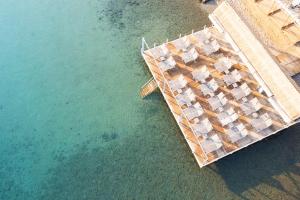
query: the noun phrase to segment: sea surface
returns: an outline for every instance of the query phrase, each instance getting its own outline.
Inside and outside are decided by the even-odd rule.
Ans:
[[[157,92],[143,100],[138,95],[140,87],[151,77],[140,55],[141,38],[145,37],[149,44],[160,43],[168,39],[175,39],[180,34],[190,33],[192,29],[197,30],[209,23],[206,11],[202,9],[198,0],[1,0],[0,5],[0,200],[72,200],[155,199],[197,199],[201,200],[228,199],[300,199],[300,126],[295,126],[290,129],[221,160],[207,167],[200,169],[193,157],[162,96]]]

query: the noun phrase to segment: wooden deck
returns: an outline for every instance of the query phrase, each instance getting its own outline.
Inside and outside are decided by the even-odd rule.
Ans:
[[[287,127],[287,125],[277,111],[269,101],[269,98],[266,94],[258,92],[260,85],[242,62],[237,52],[235,52],[225,38],[214,28],[210,28],[211,33],[213,33],[213,37],[221,44],[221,49],[216,53],[210,56],[206,56],[203,51],[197,43],[197,41],[193,35],[189,35],[188,37],[195,47],[200,56],[196,62],[187,65],[181,60],[182,53],[177,50],[171,42],[167,43],[166,45],[176,62],[176,69],[166,72],[162,72],[159,67],[150,50],[146,50],[142,54],[153,76],[180,128],[196,159],[200,167],[202,167],[253,143],[258,141]],[[229,103],[239,115],[238,121],[244,124],[249,132],[243,144],[231,143],[228,138],[227,131],[228,127],[223,127],[217,117],[217,112],[212,110],[208,102],[208,97],[204,96],[203,95],[200,90],[200,83],[192,79],[192,71],[205,65],[207,66],[211,75],[217,82],[220,87],[219,90],[223,92],[229,101]],[[213,133],[218,135],[222,139],[223,147],[221,150],[223,154],[212,153],[206,154],[200,143],[205,139],[200,136],[196,136],[196,135],[191,127],[192,122],[187,119],[183,112],[184,106],[180,106],[175,98],[176,92],[171,90],[168,82],[175,79],[182,74],[188,82],[188,88],[191,88],[196,95],[196,99],[201,105],[204,110],[205,115],[213,125]],[[263,105],[263,109],[258,112],[261,113],[267,113],[271,116],[273,123],[271,127],[264,131],[257,133],[250,123],[251,117],[243,115],[243,113],[240,107],[241,103],[235,100],[231,93],[231,87],[226,86],[223,80],[224,74],[217,71],[213,65],[220,56],[228,57],[237,61],[239,63],[234,65],[234,68],[238,70],[243,76],[241,83],[247,83],[252,91],[250,96],[258,98]]]
[[[238,47],[244,54],[263,80],[290,119],[295,120],[300,117],[300,108],[298,105],[300,101],[300,96],[299,89],[295,82],[283,72],[278,64],[274,61],[272,57],[259,41],[256,38],[234,10],[226,1],[218,7],[212,15],[230,36]]]

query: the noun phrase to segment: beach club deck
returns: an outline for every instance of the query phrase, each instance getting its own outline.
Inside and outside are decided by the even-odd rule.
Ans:
[[[241,20],[228,22],[231,17],[238,17],[234,10],[230,10],[231,15],[227,16],[222,15],[232,8],[225,1],[210,17],[214,26],[184,36],[172,41],[150,48],[143,38],[141,53],[153,77],[149,82],[149,85],[142,94],[149,94],[158,86],[200,167],[207,165],[221,158],[248,146],[294,124],[300,115],[299,108],[293,109],[296,103],[300,101],[300,95],[298,89],[282,71],[277,64]],[[255,52],[247,47],[255,44],[260,51]],[[277,82],[272,76],[278,77],[283,80]],[[245,40],[240,34],[245,34],[249,40]],[[295,94],[292,98],[283,95]],[[265,68],[270,66],[276,69],[272,70]],[[236,25],[239,29],[231,28]]]

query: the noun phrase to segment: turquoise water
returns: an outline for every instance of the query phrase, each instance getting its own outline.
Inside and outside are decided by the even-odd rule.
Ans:
[[[178,0],[58,0],[9,0],[0,2],[0,171],[0,200],[44,199],[57,200],[68,199],[236,199],[297,199],[300,195],[300,127],[296,126],[278,135],[239,152],[205,168],[199,169],[187,145],[160,94],[156,93],[142,101],[138,95],[139,87],[149,79],[150,75],[140,55],[140,39],[144,35],[150,43],[163,41],[168,37],[173,40],[179,33],[189,32],[193,29],[199,29],[208,22],[207,13],[201,9],[197,0],[182,1]]]

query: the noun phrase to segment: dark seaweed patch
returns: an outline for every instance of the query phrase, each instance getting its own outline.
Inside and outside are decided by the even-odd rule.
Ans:
[[[102,21],[104,17],[105,16],[113,26],[118,28],[120,30],[127,28],[124,22],[124,12],[126,8],[131,7],[135,7],[140,5],[141,4],[137,1],[115,1],[113,0],[108,3],[106,8],[100,11],[97,11],[98,19],[100,21]]]
[[[117,132],[107,133],[108,132],[104,133],[101,135],[101,139],[105,141],[105,142],[109,142],[118,138],[119,136],[119,134]]]

